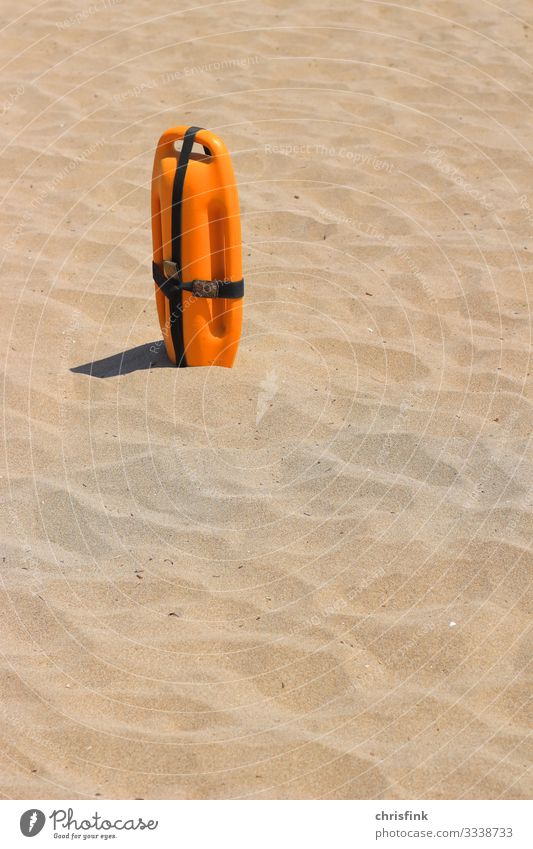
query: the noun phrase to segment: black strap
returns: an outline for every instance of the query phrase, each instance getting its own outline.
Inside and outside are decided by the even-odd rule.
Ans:
[[[181,220],[183,193],[186,171],[196,134],[200,128],[192,126],[188,128],[184,136],[174,179],[172,195],[172,217],[171,222],[172,244],[172,258],[177,270],[176,275],[179,282],[181,279],[181,250],[182,224]],[[171,333],[176,357],[176,365],[183,368],[187,365],[186,360],[183,331],[182,298],[180,289],[169,292]]]
[[[152,263],[153,277],[154,281],[166,297],[170,299],[177,298],[183,291],[191,293],[197,297],[208,298],[238,299],[244,297],[244,280],[233,281],[217,280],[204,280],[198,279],[188,282],[184,282],[176,275],[166,278],[159,265]]]
[[[196,134],[201,128],[192,126],[188,128],[185,133],[183,140],[173,185],[172,200],[172,259],[178,269],[178,273],[181,278],[181,238],[182,232],[181,209],[186,171]]]

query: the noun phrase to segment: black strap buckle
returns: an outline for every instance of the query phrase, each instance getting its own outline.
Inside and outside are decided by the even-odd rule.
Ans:
[[[217,298],[219,291],[219,281],[215,280],[206,280],[196,279],[192,281],[192,292],[194,296],[201,298]]]
[[[163,260],[163,272],[166,279],[170,279],[178,276],[178,267],[176,262],[169,260]]]

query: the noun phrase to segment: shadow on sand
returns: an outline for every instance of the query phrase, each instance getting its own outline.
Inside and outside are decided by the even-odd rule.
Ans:
[[[155,342],[144,344],[99,360],[94,361],[71,368],[70,371],[98,378],[106,378],[129,374],[136,371],[157,368],[175,368],[167,357],[164,343],[160,340]]]

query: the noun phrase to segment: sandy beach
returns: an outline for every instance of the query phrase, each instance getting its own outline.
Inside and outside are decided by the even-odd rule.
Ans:
[[[531,797],[531,613],[532,453],[531,302],[533,267],[532,73],[533,13],[527,2],[384,2],[241,0],[201,5],[73,0],[33,5],[5,0],[0,44],[2,305],[0,332],[3,371],[2,540],[0,627],[0,792],[3,798],[286,799],[519,799]],[[195,124],[221,135],[230,149],[240,192],[246,293],[244,331],[234,369],[174,369],[162,350],[151,276],[150,181],[155,144],[163,130],[177,124]]]

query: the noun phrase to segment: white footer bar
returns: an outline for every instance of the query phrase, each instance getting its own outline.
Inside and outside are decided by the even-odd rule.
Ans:
[[[369,847],[408,847],[412,849],[431,847],[498,847],[502,849],[528,849],[533,846],[532,803],[525,801],[161,801],[98,800],[89,801],[1,801],[2,845],[7,847],[24,846],[42,847],[68,845],[134,847],[179,847],[185,849],[308,849],[365,849]]]

